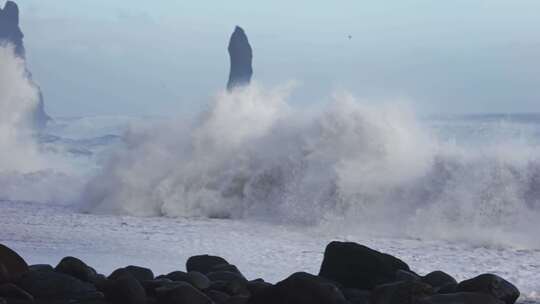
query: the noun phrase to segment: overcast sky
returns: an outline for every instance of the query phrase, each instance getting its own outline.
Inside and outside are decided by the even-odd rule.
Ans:
[[[229,62],[226,49],[229,37],[237,23],[245,29],[254,50],[254,79],[266,86],[278,85],[293,80],[300,84],[292,97],[294,104],[300,106],[327,101],[335,91],[348,90],[368,102],[406,100],[420,111],[440,113],[503,112],[540,112],[540,1],[494,0],[413,1],[307,0],[240,1],[174,0],[149,1],[128,0],[18,0],[29,63],[35,78],[43,87],[48,111],[54,116],[119,114],[168,114],[199,110],[212,95],[224,88],[228,75]]]

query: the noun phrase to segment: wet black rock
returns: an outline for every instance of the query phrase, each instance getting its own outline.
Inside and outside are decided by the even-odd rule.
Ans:
[[[53,266],[48,264],[35,264],[29,266],[29,271],[55,271]]]
[[[11,299],[18,299],[32,302],[34,301],[34,297],[30,294],[24,290],[13,284],[10,283],[6,284],[0,285],[0,297],[3,297]]]
[[[230,91],[237,87],[245,86],[250,84],[251,78],[253,73],[252,64],[252,49],[246,34],[242,28],[237,25],[230,39],[228,50],[230,58],[230,71],[227,89]]]
[[[228,300],[223,303],[225,304],[247,304],[249,301],[249,297],[245,296],[237,295],[238,296],[233,296],[228,299]]]
[[[246,280],[242,275],[235,272],[223,271],[218,271],[214,272],[207,273],[207,277],[212,281],[230,281],[237,280],[246,281]]]
[[[154,276],[153,271],[147,268],[136,266],[128,266],[123,268],[119,268],[109,275],[108,279],[113,280],[123,276],[126,274],[128,274],[132,276],[140,282],[149,281],[154,280]]]
[[[156,279],[149,281],[145,281],[141,282],[141,284],[145,290],[147,295],[150,296],[155,297],[156,295],[156,289],[175,283],[173,281],[164,277],[157,277]]]
[[[346,289],[341,290],[347,300],[351,303],[354,304],[365,304],[369,303],[371,296],[371,292],[366,290],[363,290],[346,288]]]
[[[326,279],[306,273],[299,272],[294,274],[273,286],[271,286],[252,296],[249,302],[251,304],[273,304],[277,303],[284,304],[345,304],[347,302],[340,290]]]
[[[182,282],[178,282],[174,285],[159,288],[156,290],[158,303],[161,304],[183,304],[187,303],[194,304],[209,304],[213,303],[211,299],[206,295],[188,283]]]
[[[189,283],[201,291],[210,287],[211,282],[209,278],[203,274],[197,271],[192,271],[188,273],[180,271],[174,271],[162,277],[174,281],[181,282],[185,282]]]
[[[146,291],[138,280],[132,275],[125,273],[125,274],[116,276],[115,279],[109,279],[106,284],[105,291],[106,298],[114,303],[123,304],[146,304]]]
[[[434,294],[434,290],[430,285],[417,281],[400,281],[402,282],[391,283],[377,286],[371,295],[370,304],[415,304],[417,300]]]
[[[95,282],[97,273],[94,269],[86,264],[82,261],[76,258],[72,257],[64,257],[55,268],[55,271],[69,275],[70,275],[82,281],[87,282]]]
[[[61,273],[48,271],[30,271],[23,275],[15,283],[20,287],[29,293],[37,299],[55,300],[68,299],[87,299],[98,298],[100,297],[94,285],[82,281],[69,275]]]
[[[205,291],[205,294],[213,301],[217,303],[224,303],[232,297],[226,293],[216,290],[207,290],[209,291]]]
[[[457,292],[476,292],[485,293],[503,301],[507,304],[512,304],[516,302],[520,295],[519,291],[514,285],[500,277],[496,275],[492,274],[483,274],[474,278],[464,281],[460,282],[457,287]]]
[[[19,277],[25,273],[29,270],[28,266],[24,259],[15,252],[6,246],[0,244],[0,283],[5,282],[10,282]]]
[[[422,281],[434,287],[439,288],[440,288],[446,285],[453,284],[457,284],[457,282],[455,278],[454,278],[450,275],[442,271],[434,271],[422,277]]]
[[[205,274],[207,274],[215,269],[215,267],[230,265],[224,258],[216,256],[208,255],[196,255],[198,256],[193,256],[188,259],[186,263],[186,268],[188,272],[195,271]]]
[[[0,284],[6,283],[10,281],[10,277],[9,273],[7,269],[4,265],[5,264],[0,263]]]
[[[246,283],[246,286],[248,290],[252,296],[257,294],[261,292],[265,289],[269,287],[274,286],[270,283],[266,282],[265,281],[261,279],[256,279],[258,280],[253,280]]]
[[[504,302],[497,299],[487,294],[477,293],[456,293],[452,294],[438,294],[423,298],[418,300],[415,304],[504,304]]]
[[[437,293],[441,294],[445,294],[456,293],[458,284],[456,283],[449,283],[437,288],[436,287]]]
[[[420,281],[422,278],[416,274],[410,271],[403,270],[399,269],[401,270],[397,270],[395,274],[395,280],[398,281]]]
[[[216,272],[223,271],[235,273],[245,278],[238,268],[234,265],[230,264],[216,264],[218,265],[214,265],[210,271],[211,272]]]
[[[229,295],[234,296],[236,296],[249,297],[251,294],[247,286],[247,281],[243,280],[234,280],[226,282],[225,290]]]
[[[401,270],[410,271],[409,266],[404,262],[397,258],[390,255],[379,252],[362,245],[350,242],[331,242],[326,248],[319,275],[326,278],[337,282],[347,288],[354,288],[366,290],[372,289],[379,285],[389,283],[396,281],[396,271]]]

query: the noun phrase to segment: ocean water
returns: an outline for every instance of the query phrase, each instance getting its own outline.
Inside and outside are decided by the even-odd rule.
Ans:
[[[32,263],[56,263],[64,255],[80,256],[101,271],[108,272],[127,263],[151,266],[157,273],[180,269],[189,255],[211,253],[225,256],[253,278],[260,276],[276,282],[298,269],[317,273],[325,243],[337,239],[357,241],[403,258],[421,274],[440,268],[462,279],[485,272],[495,272],[515,283],[524,292],[524,299],[537,300],[540,293],[540,240],[537,235],[540,227],[540,114],[495,114],[418,116],[403,105],[362,102],[347,94],[340,94],[316,109],[292,107],[289,87],[267,88],[255,85],[229,93],[219,92],[209,101],[206,111],[188,119],[180,113],[175,117],[57,117],[41,132],[30,129],[28,119],[37,99],[34,89],[25,78],[22,63],[14,59],[10,51],[0,48],[0,62],[4,68],[0,73],[0,215],[0,241],[14,248]]]

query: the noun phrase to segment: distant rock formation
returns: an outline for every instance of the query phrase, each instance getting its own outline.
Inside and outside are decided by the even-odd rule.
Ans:
[[[236,87],[249,85],[253,73],[252,66],[252,50],[247,37],[244,31],[241,27],[237,26],[236,27],[230,39],[228,49],[231,64],[230,71],[229,80],[226,88],[230,91]]]
[[[3,9],[0,7],[0,44],[6,44],[8,43],[13,45],[16,56],[25,59],[26,57],[23,41],[24,36],[19,25],[19,9],[16,3],[12,1],[7,1]],[[45,126],[50,117],[45,113],[43,97],[41,90],[38,85],[33,82],[32,79],[31,73],[27,70],[28,77],[32,83],[38,89],[39,99],[39,103],[34,115],[33,121],[36,127],[41,128]]]
[[[9,0],[5,5],[4,9],[0,9],[0,40],[14,44],[16,55],[23,58],[25,57],[25,52],[23,44],[23,38],[24,36],[19,26],[19,10],[17,4]]]

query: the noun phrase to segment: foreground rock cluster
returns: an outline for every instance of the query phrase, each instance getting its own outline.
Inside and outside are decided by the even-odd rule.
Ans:
[[[520,292],[511,283],[493,274],[485,274],[459,283],[451,276],[441,271],[435,271],[424,276],[420,276],[413,272],[406,263],[397,258],[355,243],[343,242],[332,242],[326,248],[319,275],[302,272],[295,273],[277,284],[272,284],[260,279],[250,280],[243,275],[238,268],[220,257],[207,255],[192,256],[187,261],[185,271],[177,271],[157,276],[149,269],[137,266],[129,266],[115,270],[107,277],[98,273],[94,269],[75,257],[65,257],[54,267],[50,265],[29,265],[16,253],[7,247],[0,244],[0,303],[77,303],[100,304],[106,303],[133,304],[155,303],[163,304],[348,304],[512,304],[518,299]]]

